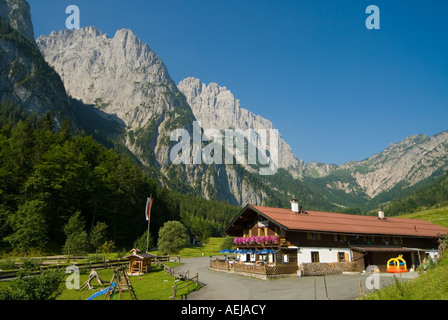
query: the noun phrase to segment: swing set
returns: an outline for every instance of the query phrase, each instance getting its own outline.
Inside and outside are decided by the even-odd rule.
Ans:
[[[131,283],[126,273],[126,268],[124,265],[113,270],[114,274],[112,280],[108,282],[101,279],[96,271],[94,270],[91,271],[89,278],[83,285],[80,289],[81,291],[87,288],[91,291],[93,288],[90,283],[94,278],[102,285],[106,283],[111,283],[108,287],[94,294],[85,300],[92,300],[100,296],[105,295],[104,300],[111,300],[112,297],[119,294],[122,300],[125,300],[123,292],[128,291],[132,300],[137,300],[137,298]]]

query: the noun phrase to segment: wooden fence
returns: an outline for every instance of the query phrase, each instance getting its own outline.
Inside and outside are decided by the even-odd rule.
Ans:
[[[168,298],[171,300],[187,300],[189,285],[193,283],[199,286],[199,277],[198,273],[190,279],[190,272],[188,271],[184,272],[176,267],[171,267],[167,266],[164,262],[172,262],[172,261],[180,263],[180,256],[175,257],[171,256],[172,257],[166,256],[168,257],[158,257],[155,259],[155,263],[164,270],[165,274],[169,275],[174,277],[173,294]],[[185,288],[187,293],[178,295],[178,291]]]
[[[79,260],[87,259],[87,257],[75,256],[68,257],[66,256],[54,256],[56,257],[35,258],[31,258],[37,261],[42,260],[37,270],[33,271],[30,275],[38,275],[44,270],[66,268],[70,266],[75,266],[81,269],[84,268],[90,272],[91,269],[104,269],[116,267],[129,263],[129,259],[117,259],[94,262],[90,261],[86,262],[79,262]],[[180,256],[158,256],[154,261],[159,265],[164,262],[181,262]],[[4,271],[0,270],[0,280],[5,280],[15,278],[17,277],[17,270]],[[21,263],[15,263],[15,268],[20,269],[21,267]]]
[[[156,260],[160,263],[167,262],[174,262],[181,263],[181,257],[179,256],[157,256]]]
[[[92,269],[104,269],[116,267],[129,263],[128,259],[121,260],[123,259],[117,259],[115,260],[106,260],[103,262],[94,262],[88,261],[90,262],[76,263],[77,262],[71,263],[63,263],[43,264],[38,267],[38,270],[31,272],[31,275],[37,275],[41,273],[45,270],[56,269],[61,269],[66,268],[70,266],[75,266],[79,268],[84,268],[90,271]],[[0,271],[0,280],[11,279],[17,277],[17,272],[19,272],[15,270],[9,271]],[[20,268],[20,265],[17,267]]]
[[[174,275],[175,279],[173,287],[173,294],[170,298],[170,300],[187,300],[189,287],[190,284],[195,283],[197,286],[199,283],[199,276],[197,272],[194,277],[190,278],[189,270],[183,274],[176,274]],[[178,296],[178,290],[184,289],[185,288],[187,293]]]
[[[295,264],[283,264],[271,265],[263,264],[265,265],[231,263],[224,260],[220,260],[216,259],[210,261],[210,269],[230,271],[237,273],[249,274],[265,276],[278,276],[283,275],[296,274],[298,270],[298,266]]]

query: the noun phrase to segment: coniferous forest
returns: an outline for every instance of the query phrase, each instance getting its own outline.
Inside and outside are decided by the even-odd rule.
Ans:
[[[106,231],[105,238],[114,242],[116,247],[129,249],[147,231],[147,222],[145,218],[146,198],[152,195],[154,199],[150,223],[152,245],[156,245],[158,231],[166,221],[180,220],[190,232],[203,239],[217,235],[237,213],[239,209],[227,204],[189,197],[174,192],[162,187],[154,180],[148,177],[140,167],[127,156],[107,148],[95,141],[92,137],[81,132],[74,132],[68,119],[57,128],[51,114],[40,117],[23,112],[21,108],[9,103],[1,105],[0,114],[0,249],[25,253],[35,250],[52,253],[61,253],[66,245],[71,223],[77,225],[77,231],[87,238],[103,225]]]
[[[448,203],[448,173],[437,179],[432,183],[426,186],[419,188],[408,195],[395,200],[386,206],[388,214],[393,216],[397,215],[416,212],[426,208],[430,208],[437,205],[440,206],[446,206]]]

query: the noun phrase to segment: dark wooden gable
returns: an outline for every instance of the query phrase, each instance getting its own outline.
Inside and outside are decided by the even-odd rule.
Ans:
[[[236,237],[243,236],[246,231],[255,228],[259,223],[267,226],[270,230],[279,229],[283,229],[283,226],[280,225],[275,221],[266,216],[261,212],[257,210],[250,205],[248,205],[242,209],[242,210],[232,221],[229,225],[225,228],[223,233],[227,235]]]

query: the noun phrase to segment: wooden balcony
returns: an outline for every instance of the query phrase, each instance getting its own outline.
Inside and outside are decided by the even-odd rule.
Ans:
[[[257,237],[245,237],[235,238],[234,242],[237,247],[241,249],[273,249],[281,247],[286,245],[286,241],[285,237],[278,237],[280,236],[270,237],[259,236]]]

